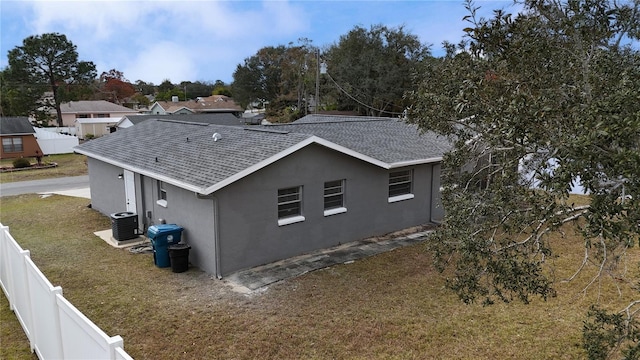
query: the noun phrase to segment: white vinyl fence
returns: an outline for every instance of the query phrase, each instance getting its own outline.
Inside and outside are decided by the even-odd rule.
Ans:
[[[124,350],[123,341],[120,336],[109,337],[90,320],[73,306],[62,294],[62,288],[58,286],[54,287],[31,260],[29,251],[22,249],[9,232],[9,228],[0,224],[0,285],[9,302],[10,309],[13,310],[30,342],[31,350],[35,352],[40,360],[55,359],[98,359],[133,360]]]

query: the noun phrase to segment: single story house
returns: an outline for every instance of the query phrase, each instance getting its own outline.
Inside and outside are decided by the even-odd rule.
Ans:
[[[83,139],[96,138],[108,134],[112,133],[112,129],[122,118],[108,117],[103,118],[79,118],[75,120],[76,135],[79,139]]]
[[[103,100],[96,100],[94,101],[72,101],[67,103],[63,103],[60,105],[63,122],[63,126],[70,127],[76,126],[76,119],[94,119],[98,118],[102,119],[107,118],[114,118],[114,123],[116,122],[125,115],[139,114],[139,112],[135,110],[116,104]]]
[[[2,142],[2,147],[0,150],[0,159],[6,159],[28,157],[40,157],[45,155],[42,150],[35,136],[36,132],[27,117],[0,117],[0,138]]]
[[[228,126],[158,119],[151,119],[76,147],[75,151],[88,157],[92,207],[106,215],[126,211],[136,212],[141,231],[162,220],[184,227],[183,239],[191,246],[190,263],[220,278],[234,272],[313,251],[442,219],[443,211],[440,201],[440,165],[443,155],[450,147],[450,141],[431,132],[422,133],[414,126],[396,119],[310,115],[293,124],[261,126]]]
[[[241,114],[244,110],[232,100],[233,99],[223,95],[214,95],[207,97],[200,97],[194,100],[181,101],[176,97],[174,97],[173,101],[157,101],[149,107],[148,114],[153,115],[174,115],[183,114],[206,113],[224,113]]]

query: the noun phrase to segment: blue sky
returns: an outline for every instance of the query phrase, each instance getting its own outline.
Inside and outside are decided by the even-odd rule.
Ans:
[[[265,46],[285,45],[301,38],[311,39],[314,45],[322,47],[335,43],[357,25],[368,28],[372,25],[381,24],[391,27],[404,26],[406,31],[419,37],[424,44],[431,44],[434,55],[442,54],[441,45],[444,40],[457,43],[463,36],[462,29],[468,25],[461,19],[467,14],[462,0],[364,1],[331,1],[325,0],[303,1],[21,1],[1,0],[0,5],[0,68],[7,67],[7,52],[22,43],[27,36],[51,32],[63,33],[77,46],[80,60],[93,61],[99,73],[113,69],[121,70],[129,81],[143,80],[157,84],[168,78],[175,83],[183,81],[210,81],[221,80],[230,84],[236,66]],[[493,9],[501,8],[516,13],[511,1],[475,1],[481,8],[480,14],[490,16]]]

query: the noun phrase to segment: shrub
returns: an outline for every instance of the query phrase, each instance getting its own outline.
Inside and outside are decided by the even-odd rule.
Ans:
[[[18,158],[14,160],[13,161],[13,167],[16,168],[24,168],[32,166],[29,160],[25,158]]]
[[[91,140],[92,139],[96,137],[94,136],[96,135],[92,134],[89,133],[85,135],[85,139],[87,140]]]

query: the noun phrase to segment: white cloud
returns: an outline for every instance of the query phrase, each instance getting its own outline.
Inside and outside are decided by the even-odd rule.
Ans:
[[[227,82],[236,65],[262,47],[279,44],[282,38],[287,38],[282,43],[296,40],[299,33],[308,27],[302,7],[283,1],[246,2],[206,1],[62,1],[38,1],[30,3],[34,15],[29,25],[35,33],[58,32],[64,34],[77,46],[81,60],[93,61],[98,66],[98,73],[114,68],[123,72],[126,77],[133,81],[139,79],[156,82],[168,78],[175,82],[186,80],[200,80],[211,81],[221,78]],[[219,70],[224,68],[228,74],[222,77]],[[171,62],[171,67],[163,65]]]
[[[167,41],[155,42],[148,47],[143,49],[129,60],[118,64],[117,69],[121,70],[130,81],[142,80],[156,84],[160,84],[164,79],[169,79],[174,83],[178,83],[184,80],[193,79],[197,75],[196,62],[194,59],[194,53],[182,45]]]

